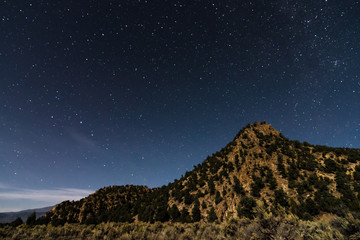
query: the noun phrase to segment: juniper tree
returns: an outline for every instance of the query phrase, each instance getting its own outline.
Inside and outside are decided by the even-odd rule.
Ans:
[[[213,222],[218,219],[217,215],[216,215],[214,207],[210,207],[212,208],[208,211],[208,219],[207,217],[208,222]]]
[[[198,199],[196,199],[194,203],[194,206],[192,210],[192,220],[195,222],[197,222],[201,220],[200,204]]]

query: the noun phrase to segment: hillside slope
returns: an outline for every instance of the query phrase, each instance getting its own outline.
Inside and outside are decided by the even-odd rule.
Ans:
[[[262,122],[249,125],[242,129],[229,144],[218,152],[206,158],[204,162],[194,167],[192,171],[186,172],[182,178],[160,188],[151,189],[141,186],[116,186],[103,188],[88,197],[76,202],[64,202],[56,206],[43,217],[39,219],[38,223],[51,223],[57,225],[67,222],[96,223],[109,221],[122,222],[143,221],[147,222],[164,221],[196,222],[201,220],[211,222],[216,220],[224,221],[233,217],[253,217],[256,206],[260,206],[267,211],[276,212],[281,209],[287,212],[291,212],[304,219],[311,219],[315,216],[320,216],[324,213],[343,215],[350,211],[358,215],[360,208],[360,149],[332,148],[324,146],[314,146],[309,143],[289,140],[267,123]]]

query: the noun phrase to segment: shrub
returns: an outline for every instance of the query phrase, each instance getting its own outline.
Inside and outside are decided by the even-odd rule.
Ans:
[[[245,196],[241,199],[240,204],[237,209],[237,210],[239,217],[245,217],[251,219],[253,219],[254,215],[255,214],[254,209],[256,206],[256,201],[251,197],[250,197]]]

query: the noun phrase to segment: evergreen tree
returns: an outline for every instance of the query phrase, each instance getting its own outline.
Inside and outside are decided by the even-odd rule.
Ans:
[[[277,170],[279,171],[283,178],[286,178],[287,176],[284,164],[284,161],[282,155],[279,155],[278,157]]]
[[[26,221],[26,225],[31,226],[35,225],[36,221],[36,213],[35,211],[30,215],[29,216]]]
[[[202,209],[206,209],[207,207],[207,205],[204,199],[202,202]]]
[[[332,212],[336,205],[336,198],[331,194],[327,188],[325,189],[319,189],[319,190],[315,192],[314,199],[314,200],[321,211]]]
[[[245,191],[243,187],[240,183],[239,179],[238,179],[235,175],[233,179],[234,181],[234,190],[237,194],[244,195],[245,195]]]
[[[209,192],[212,196],[215,192],[215,187],[214,183],[212,179],[210,179],[208,183],[209,191]]]
[[[192,176],[194,177],[189,177],[187,184],[188,192],[195,191],[196,189],[196,182],[197,176]]]
[[[223,197],[226,196],[227,193],[225,185],[223,188],[222,195]]]
[[[191,220],[188,210],[184,207],[181,212],[180,221],[184,223],[192,222],[191,221]]]
[[[342,169],[338,169],[336,172],[335,181],[336,179],[336,190],[342,194],[341,199],[350,209],[358,211],[360,207],[359,202],[355,195],[350,186],[350,176],[346,174],[346,170]]]
[[[275,191],[275,204],[278,204],[284,207],[290,206],[289,205],[287,199],[288,198],[285,192],[284,192],[282,188],[281,188]]]
[[[256,201],[251,197],[244,196],[241,200],[237,210],[238,212],[239,217],[246,217],[250,219],[253,219],[254,215],[255,214],[254,209],[256,206]]]
[[[276,189],[277,185],[277,182],[275,178],[274,177],[270,179],[269,184],[269,189],[272,190]]]
[[[319,210],[317,205],[316,204],[314,200],[313,200],[309,197],[308,197],[305,202],[305,211],[309,213],[310,215],[314,216],[318,214],[319,214]]]
[[[208,219],[207,217],[208,222],[213,222],[218,219],[217,215],[216,215],[214,207],[210,207],[212,208],[208,211]]]
[[[296,181],[299,175],[299,170],[296,165],[294,161],[290,161],[290,163],[288,160],[289,165],[288,170],[288,181]]]
[[[360,165],[357,165],[355,168],[355,172],[353,173],[353,177],[355,181],[360,181]]]
[[[16,227],[22,224],[23,224],[23,220],[19,217],[17,218],[9,224],[13,227]]]
[[[239,159],[239,155],[235,155],[235,165],[238,170],[240,169]]]
[[[192,203],[193,202],[193,198],[191,194],[187,191],[186,192],[184,198],[184,203],[188,205]]]
[[[156,221],[164,222],[168,221],[170,217],[168,212],[167,209],[167,205],[165,206],[161,206],[156,209],[154,219]],[[126,221],[129,222],[131,221]]]
[[[264,182],[263,184],[262,179],[261,177],[257,177],[254,173],[252,176],[252,178],[254,182],[250,185],[251,189],[251,195],[255,197],[260,197],[260,192],[263,187],[264,187]]]
[[[181,215],[180,211],[179,211],[177,206],[175,205],[177,204],[173,204],[171,208],[169,209],[169,213],[171,220],[175,222],[178,221],[179,221],[179,219]]]
[[[198,199],[196,199],[194,205],[193,209],[192,210],[192,216],[193,222],[197,222],[201,220],[200,204]]]
[[[270,190],[275,190],[277,186],[277,182],[273,175],[272,171],[270,170],[272,169],[268,169],[266,177],[266,180],[265,181],[270,184],[269,185]]]
[[[325,165],[324,171],[328,173],[335,173],[338,167],[337,168],[337,164],[334,160],[330,159],[325,159],[324,163]]]

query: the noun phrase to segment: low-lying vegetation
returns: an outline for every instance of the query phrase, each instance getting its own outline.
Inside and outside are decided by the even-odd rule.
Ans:
[[[293,214],[286,214],[280,209],[276,216],[272,213],[267,212],[264,208],[258,207],[255,214],[255,218],[251,220],[247,218],[231,218],[222,222],[217,221],[212,223],[199,222],[193,223],[163,223],[159,222],[151,223],[144,222],[128,223],[119,223],[109,222],[96,225],[91,224],[87,225],[75,223],[71,224],[67,223],[63,226],[41,225],[30,226],[23,224],[16,227],[9,225],[0,228],[0,239],[120,239],[124,240],[137,239],[159,240],[160,239],[225,239],[320,239],[360,239],[360,220],[355,218],[351,213],[343,217],[331,215],[324,215],[320,218],[314,221],[306,221]]]

